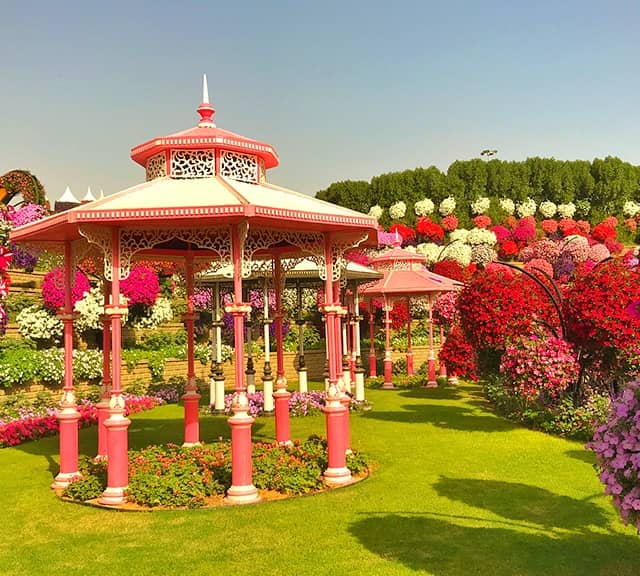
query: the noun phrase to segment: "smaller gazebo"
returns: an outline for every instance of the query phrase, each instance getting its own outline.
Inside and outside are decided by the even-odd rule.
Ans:
[[[370,263],[373,268],[383,273],[383,278],[374,283],[364,286],[361,290],[361,294],[370,299],[370,353],[369,358],[371,375],[376,375],[376,358],[374,344],[374,319],[371,298],[383,298],[384,323],[385,329],[384,388],[393,388],[390,331],[391,320],[389,315],[395,301],[406,300],[408,306],[411,298],[427,296],[428,300],[429,322],[428,386],[436,386],[435,355],[433,336],[433,323],[432,310],[433,298],[441,293],[458,289],[463,286],[461,282],[439,275],[425,269],[424,259],[421,255],[401,248],[399,237],[391,249],[371,259]],[[411,318],[409,318],[407,329],[407,375],[413,375],[413,355],[411,339]]]

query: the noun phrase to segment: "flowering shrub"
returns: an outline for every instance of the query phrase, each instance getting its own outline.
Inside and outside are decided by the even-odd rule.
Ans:
[[[444,231],[442,227],[432,221],[426,216],[419,218],[415,228],[417,232],[431,242],[441,242],[444,237]]]
[[[61,320],[51,314],[46,310],[37,305],[33,305],[23,309],[18,315],[16,319],[19,326],[20,335],[30,340],[50,342],[55,342],[59,341],[63,333],[63,325]]]
[[[640,204],[632,200],[624,202],[623,209],[623,214],[630,218],[634,218],[640,214]]]
[[[395,302],[391,311],[389,315],[391,322],[391,329],[397,330],[407,325],[407,323],[410,319],[409,311],[405,303],[401,301]]]
[[[74,328],[80,332],[83,332],[90,329],[98,329],[102,328],[102,324],[100,318],[103,313],[104,305],[104,297],[100,288],[94,287],[84,294],[83,298],[77,301],[74,306],[74,310],[78,312],[78,316],[74,321]]]
[[[397,233],[401,238],[403,242],[412,240],[415,238],[415,234],[414,230],[410,227],[403,224],[397,223],[389,227],[389,232],[395,235],[397,231]]]
[[[43,300],[46,307],[51,310],[57,310],[64,307],[65,301],[65,287],[64,270],[63,266],[58,266],[46,274],[43,280],[41,291]],[[83,294],[89,291],[91,287],[88,279],[83,272],[76,270],[72,293],[72,306],[85,295]]]
[[[640,531],[640,452],[638,448],[640,444],[640,381],[636,380],[629,383],[619,397],[613,402],[608,420],[595,430],[593,441],[587,444],[587,448],[593,450],[596,456],[599,479],[605,486],[605,493],[613,496],[613,503],[619,511],[622,519],[627,524],[631,523]]]
[[[164,323],[171,321],[173,317],[173,311],[171,306],[171,302],[168,298],[162,297],[158,297],[155,303],[150,309],[144,310],[141,314],[136,317],[132,318],[131,323],[134,328],[143,329],[153,329]]]
[[[535,220],[531,217],[522,217],[517,223],[512,232],[512,237],[514,241],[523,244],[532,241],[536,236]]]
[[[528,216],[532,216],[536,213],[537,206],[536,202],[532,198],[527,197],[523,202],[518,204],[516,208],[517,213],[520,218],[523,218]]]
[[[448,259],[444,259],[435,263],[432,270],[437,274],[456,280],[463,282],[466,280],[467,276],[463,267],[456,260]]]
[[[490,207],[490,199],[487,197],[479,197],[470,204],[471,212],[475,215],[481,215],[485,213]]]
[[[495,234],[497,242],[501,243],[508,239],[510,239],[511,235],[511,231],[506,227],[502,225],[496,225],[491,227],[491,231]]]
[[[457,217],[453,213],[442,218],[441,223],[442,228],[447,232],[451,232],[457,228],[459,222]]]
[[[467,340],[459,324],[455,324],[448,335],[438,354],[440,362],[443,362],[447,368],[448,374],[471,379],[475,381],[478,378],[476,356],[473,346]]]
[[[466,268],[471,262],[472,250],[470,245],[460,242],[455,242],[447,245],[443,253],[443,258],[456,261],[461,266]]]
[[[47,211],[45,207],[38,204],[31,203],[27,203],[8,213],[9,219],[13,227],[21,226],[41,219],[47,215]]]
[[[499,201],[499,205],[502,210],[508,215],[510,215],[514,214],[515,210],[515,205],[514,201],[508,198],[501,198]]]
[[[561,204],[557,205],[557,211],[558,215],[562,218],[573,218],[576,212],[576,205],[572,202]],[[587,210],[584,214],[588,213],[588,208]]]
[[[501,258],[507,260],[514,258],[518,253],[518,245],[512,240],[508,239],[500,243],[498,253]]]
[[[530,260],[524,265],[524,269],[534,274],[536,274],[541,271],[545,274],[552,278],[554,271],[553,266],[548,260],[539,258],[535,258]]]
[[[557,211],[557,205],[553,202],[544,200],[546,201],[541,202],[539,206],[539,210],[541,215],[546,219],[553,218]]]
[[[424,198],[414,204],[414,211],[417,216],[425,216],[430,214],[434,211],[435,207],[433,201],[427,198]]]
[[[145,306],[153,306],[160,292],[160,286],[158,276],[155,272],[145,266],[137,264],[133,266],[130,271],[129,276],[120,282],[120,291],[128,300],[128,304],[131,306],[138,304]]]
[[[610,257],[611,255],[609,249],[603,244],[595,244],[590,247],[589,252],[588,259],[596,263],[597,263]]]
[[[399,219],[404,217],[406,213],[406,205],[404,201],[399,201],[389,206],[389,214],[392,219]]]
[[[421,243],[416,246],[416,252],[421,255],[425,257],[425,260],[428,265],[435,263],[443,250],[442,246],[432,243]]]
[[[498,255],[496,251],[488,245],[484,244],[480,244],[476,245],[473,245],[471,249],[471,260],[476,264],[483,267],[489,263],[498,259]]]
[[[553,336],[542,338],[535,335],[529,335],[517,339],[508,344],[502,357],[500,371],[506,376],[505,385],[511,387],[515,393],[528,400],[532,400],[541,396],[556,398],[572,383],[578,378],[579,366],[572,345],[564,340]]]
[[[12,263],[14,268],[19,268],[28,272],[32,272],[38,262],[40,250],[35,248],[24,248],[14,243],[9,243],[9,250],[13,255],[13,259]]]
[[[472,228],[469,232],[466,238],[466,243],[473,246],[482,244],[486,245],[491,246],[495,245],[497,241],[496,235],[491,231],[486,229],[480,228]]]
[[[449,196],[441,201],[439,208],[439,212],[442,217],[447,216],[453,213],[456,207],[456,203],[455,199],[451,196]]]
[[[487,228],[491,226],[492,222],[490,217],[485,215],[477,215],[479,216],[475,216],[472,220],[474,224],[477,228]]]
[[[608,239],[616,239],[616,233],[615,226],[616,225],[612,226],[607,223],[603,222],[593,227],[592,233],[592,237],[599,242],[603,242]]]
[[[554,234],[558,231],[558,223],[556,220],[548,219],[543,221],[539,224],[541,228],[547,235]]]
[[[433,304],[432,309],[433,318],[436,324],[450,326],[454,324],[458,317],[457,303],[458,295],[457,291],[450,291],[438,295]]]
[[[575,263],[581,263],[587,260],[589,256],[590,248],[588,240],[585,237],[577,235],[572,235],[566,237],[561,247],[561,254],[569,254]]]
[[[378,205],[373,205],[369,210],[368,215],[373,217],[377,220],[379,220],[383,214],[384,211],[383,208]]]

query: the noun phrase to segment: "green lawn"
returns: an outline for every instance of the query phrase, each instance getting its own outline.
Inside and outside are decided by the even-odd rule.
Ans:
[[[373,411],[352,417],[352,446],[368,453],[377,465],[372,477],[354,486],[317,495],[247,506],[194,511],[116,512],[59,501],[47,487],[57,469],[57,438],[51,438],[0,451],[0,503],[3,537],[0,541],[0,575],[100,574],[343,575],[392,575],[411,574],[507,576],[517,575],[610,576],[637,575],[640,568],[640,536],[620,523],[591,466],[592,458],[581,445],[517,427],[497,417],[485,407],[479,387],[466,384],[457,389],[366,392],[374,405]],[[131,448],[148,444],[153,436],[160,441],[181,442],[181,407],[167,406],[134,416],[130,431]],[[293,437],[325,432],[323,416],[292,420]],[[212,417],[201,420],[203,439],[229,435],[224,418]],[[254,426],[256,438],[273,438],[273,419],[259,419]],[[92,429],[81,431],[81,451],[93,454],[96,431]]]

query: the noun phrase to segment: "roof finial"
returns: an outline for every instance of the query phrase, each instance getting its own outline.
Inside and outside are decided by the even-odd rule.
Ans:
[[[205,103],[209,103],[209,97],[207,79],[206,73],[204,74],[203,75],[203,97],[202,102]]]
[[[202,102],[197,110],[201,117],[201,119],[197,126],[202,127],[216,127],[212,120],[212,117],[215,112],[215,110],[209,101],[209,97],[207,79],[206,74],[203,74],[203,93]]]

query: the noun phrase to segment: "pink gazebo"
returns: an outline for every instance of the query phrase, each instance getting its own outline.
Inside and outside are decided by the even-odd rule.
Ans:
[[[370,264],[374,269],[383,273],[383,278],[373,283],[363,286],[360,291],[363,297],[369,298],[370,346],[369,364],[371,376],[376,374],[376,358],[374,344],[374,319],[371,298],[378,297],[383,299],[384,322],[385,330],[384,388],[393,388],[390,331],[391,320],[389,315],[395,301],[406,300],[408,307],[411,298],[427,296],[428,300],[429,324],[428,386],[436,386],[432,307],[434,295],[458,289],[463,286],[461,282],[439,275],[425,269],[423,256],[400,247],[400,241],[398,237],[394,247],[371,259]],[[407,325],[407,350],[406,355],[408,376],[413,375],[413,355],[411,337],[411,318]]]
[[[194,128],[148,141],[132,149],[131,158],[146,169],[146,182],[111,195],[12,230],[11,241],[42,246],[64,253],[66,292],[65,305],[60,315],[64,325],[64,385],[59,414],[60,428],[60,470],[52,486],[64,487],[78,477],[78,413],[74,389],[72,363],[74,318],[71,291],[76,264],[89,255],[97,255],[102,262],[105,289],[103,395],[99,408],[98,456],[108,459],[107,487],[100,500],[105,506],[125,503],[128,480],[128,420],[121,385],[121,320],[127,306],[120,294],[120,282],[127,277],[134,259],[183,259],[188,302],[184,320],[187,331],[188,368],[184,407],[184,446],[193,446],[200,442],[198,412],[200,396],[196,387],[194,357],[194,323],[197,316],[193,310],[194,270],[206,267],[231,265],[233,269],[233,302],[226,308],[234,317],[235,370],[233,411],[230,419],[232,450],[232,484],[226,495],[230,503],[255,502],[259,497],[252,481],[251,430],[254,419],[249,415],[244,368],[244,319],[250,307],[243,300],[242,280],[269,265],[276,287],[283,284],[282,260],[305,257],[316,261],[324,284],[325,300],[321,307],[325,316],[328,345],[329,383],[325,407],[329,461],[323,477],[330,484],[344,484],[352,478],[344,457],[348,446],[348,410],[342,401],[340,334],[344,309],[339,300],[339,282],[346,252],[356,246],[376,245],[376,219],[266,182],[266,171],[280,163],[272,146],[216,127],[204,77],[203,101],[197,109],[200,119]],[[277,365],[276,390],[273,395],[276,407],[276,440],[290,443],[287,382],[284,373],[281,316],[276,315]]]

